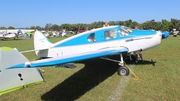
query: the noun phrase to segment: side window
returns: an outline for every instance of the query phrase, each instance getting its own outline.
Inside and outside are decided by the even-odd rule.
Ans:
[[[117,37],[116,31],[114,30],[108,30],[110,31],[105,31],[104,34],[106,40],[112,39]]]
[[[96,42],[95,34],[93,33],[89,35],[87,39],[89,42]]]

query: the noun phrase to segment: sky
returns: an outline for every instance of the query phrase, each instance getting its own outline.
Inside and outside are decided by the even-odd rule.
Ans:
[[[139,23],[142,23],[153,19],[156,21],[161,21],[162,19],[169,20],[172,18],[180,20],[180,12],[179,14],[180,6],[180,0],[0,0],[0,27],[7,27],[12,26],[16,28],[22,27],[39,26],[44,27],[48,23],[60,25],[65,23],[72,24],[82,23],[89,24],[93,22],[100,21],[108,22],[111,21],[125,21],[130,19]]]

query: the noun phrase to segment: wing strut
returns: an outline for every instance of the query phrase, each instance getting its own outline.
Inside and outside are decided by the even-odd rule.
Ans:
[[[124,66],[124,63],[122,54],[120,54],[120,61],[112,59],[105,57],[101,57],[101,59],[107,60],[115,62],[116,62],[120,63],[117,65]]]

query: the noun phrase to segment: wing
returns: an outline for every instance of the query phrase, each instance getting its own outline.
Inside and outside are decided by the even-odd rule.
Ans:
[[[51,66],[65,63],[78,61],[81,60],[89,59],[99,57],[110,55],[118,54],[119,53],[128,52],[128,48],[124,47],[110,47],[112,48],[107,47],[107,48],[100,49],[96,51],[89,52],[78,54],[76,54],[68,56],[59,57],[51,58],[40,60],[29,62],[18,64],[17,64],[13,66],[8,67],[7,69],[16,68],[22,68],[26,67],[31,68],[40,67],[47,66]]]

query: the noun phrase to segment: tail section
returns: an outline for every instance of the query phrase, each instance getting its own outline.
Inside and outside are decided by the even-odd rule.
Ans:
[[[46,57],[47,56],[49,47],[51,47],[52,44],[47,38],[44,34],[39,31],[36,31],[34,35],[34,48],[36,51],[35,50],[37,56],[38,55],[40,57]]]

